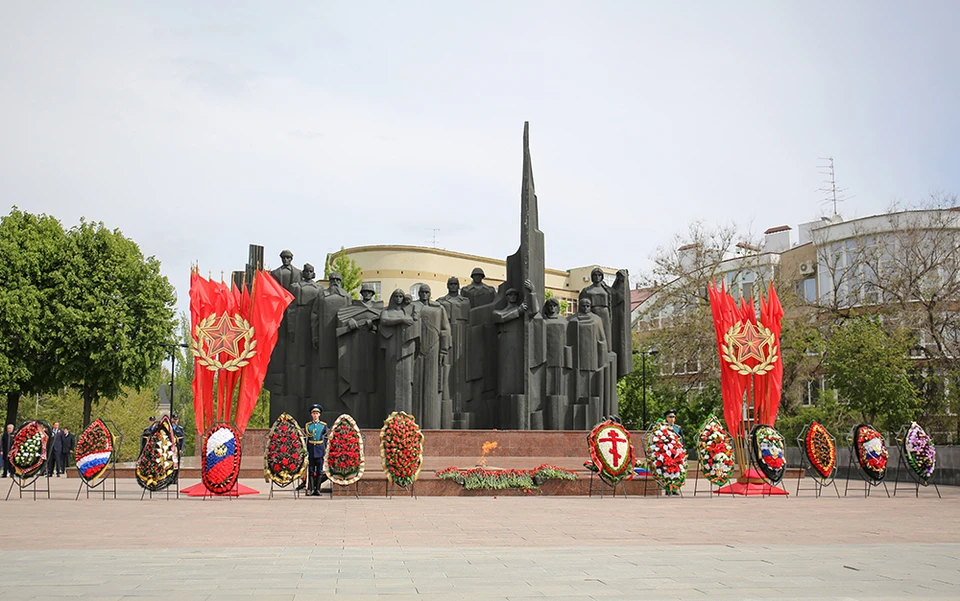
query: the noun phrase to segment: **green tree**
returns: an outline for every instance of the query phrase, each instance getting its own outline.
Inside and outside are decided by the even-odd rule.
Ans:
[[[82,221],[67,233],[69,247],[63,272],[64,284],[53,309],[60,326],[54,333],[58,376],[81,392],[84,404],[83,423],[89,424],[94,403],[102,396],[112,398],[121,393],[123,387],[140,388],[157,369],[166,354],[164,344],[173,341],[175,292],[166,277],[160,274],[159,261],[153,257],[144,257],[136,243],[122,235],[119,230],[108,230],[103,224]]]
[[[14,207],[10,214],[0,219],[0,274],[0,390],[6,397],[6,423],[17,423],[20,397],[29,394],[33,395],[56,389],[62,382],[51,372],[57,360],[52,340],[59,328],[52,309],[56,299],[65,289],[60,267],[65,260],[67,245],[66,233],[59,221],[50,216],[25,213]]]
[[[328,254],[325,263],[325,279],[329,279],[330,272],[337,272],[341,274],[342,278],[342,288],[351,294],[354,299],[359,298],[359,289],[363,282],[362,277],[362,269],[358,266],[354,260],[345,253],[345,248],[341,247],[340,252]]]
[[[917,405],[917,393],[909,378],[910,360],[908,354],[912,341],[906,332],[899,329],[885,330],[879,320],[866,317],[858,317],[844,322],[836,327],[827,341],[824,362],[825,371],[841,400],[849,405],[849,410],[864,421],[882,429],[895,430],[905,421],[912,417]]]

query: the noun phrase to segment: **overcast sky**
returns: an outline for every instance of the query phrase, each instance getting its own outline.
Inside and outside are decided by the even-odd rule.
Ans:
[[[956,42],[960,3],[946,2],[442,2],[293,3],[273,2],[3,2],[0,10],[0,206],[53,214],[70,227],[82,216],[119,229],[161,260],[186,309],[189,265],[216,272],[243,268],[249,243],[263,244],[270,267],[284,247],[320,268],[327,251],[364,244],[432,245],[435,227],[438,247],[505,259],[518,245],[522,125],[528,120],[548,267],[563,269],[594,263],[643,271],[652,252],[693,220],[735,221],[759,234],[768,227],[812,221],[831,210],[823,204],[818,157],[834,156],[838,183],[851,198],[839,207],[845,218],[881,213],[894,201],[916,202],[934,191],[960,193],[960,54]]]

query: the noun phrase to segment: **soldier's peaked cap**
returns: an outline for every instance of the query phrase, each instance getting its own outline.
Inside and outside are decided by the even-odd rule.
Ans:
[[[311,414],[314,410],[321,412],[323,411],[322,406],[318,404],[315,404],[311,406],[310,410]]]

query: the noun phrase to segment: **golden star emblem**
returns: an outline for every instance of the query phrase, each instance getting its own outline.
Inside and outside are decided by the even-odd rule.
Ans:
[[[731,336],[733,348],[739,362],[743,363],[748,359],[753,358],[760,362],[764,362],[767,358],[763,350],[764,345],[769,346],[770,342],[769,337],[761,335],[756,326],[752,322],[748,321],[737,332]]]
[[[237,358],[240,354],[239,347],[239,342],[244,334],[244,329],[237,326],[232,319],[227,314],[223,314],[215,325],[199,328],[200,337],[208,341],[208,349],[207,353],[211,356],[215,356],[221,352],[225,352],[233,358]]]

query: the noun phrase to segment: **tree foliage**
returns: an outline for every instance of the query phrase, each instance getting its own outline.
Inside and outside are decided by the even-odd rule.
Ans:
[[[886,331],[879,320],[867,317],[857,317],[838,326],[827,341],[824,365],[831,384],[837,391],[841,401],[847,403],[852,411],[864,421],[882,429],[895,430],[903,423],[911,418],[916,407],[916,392],[909,378],[910,360],[908,354],[911,343],[910,335],[901,329]]]
[[[16,421],[18,409],[16,401],[23,394],[56,390],[68,385],[77,388],[84,400],[82,423],[89,423],[94,403],[101,397],[118,397],[125,388],[139,389],[157,369],[165,353],[162,345],[172,339],[174,291],[168,280],[160,274],[158,261],[152,257],[145,258],[133,241],[99,223],[82,222],[67,232],[53,217],[29,215],[14,209],[0,227],[0,247],[11,261],[0,269],[2,346],[0,350],[0,387],[8,396],[8,421]]]
[[[325,263],[325,279],[329,279],[330,273],[337,272],[342,276],[342,288],[351,294],[354,299],[359,298],[359,289],[363,282],[362,277],[362,270],[353,259],[345,253],[345,248],[341,247],[340,251],[336,253],[328,254]]]
[[[56,361],[51,343],[57,326],[53,306],[64,285],[61,267],[66,255],[67,239],[61,223],[51,216],[26,213],[14,207],[10,214],[0,219],[0,297],[0,391],[6,393],[7,411],[6,423],[17,423],[18,403],[21,395],[42,393],[56,388],[61,383],[50,373]]]
[[[755,247],[750,235],[733,224],[710,227],[702,221],[695,221],[683,232],[674,236],[670,246],[658,248],[652,257],[653,269],[641,276],[642,285],[653,288],[655,292],[641,306],[638,340],[639,350],[658,349],[660,363],[668,374],[676,375],[673,385],[688,391],[700,390],[705,385],[719,380],[719,361],[707,288],[712,283],[738,286],[737,294],[751,288],[741,283],[746,275],[757,285],[763,285],[763,277],[757,277],[758,265],[756,256],[743,253],[742,249]]]

